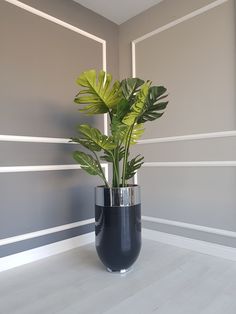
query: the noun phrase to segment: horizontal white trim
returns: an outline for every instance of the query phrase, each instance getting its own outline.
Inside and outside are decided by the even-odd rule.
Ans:
[[[41,230],[24,234],[10,237],[9,238],[1,239],[0,242],[0,246],[1,246],[18,242],[46,235],[62,231],[90,224],[94,223],[94,218],[93,218],[91,219],[90,219],[79,221],[72,223],[67,224]]]
[[[235,167],[236,165],[236,161],[187,161],[185,162],[146,162],[141,166],[144,167]]]
[[[79,236],[68,239],[54,243],[29,250],[8,256],[0,259],[0,272],[7,270],[39,260],[48,257],[52,256],[59,253],[65,252],[72,249],[94,242],[94,236],[95,238],[94,232],[90,232],[92,233],[87,233]]]
[[[0,167],[0,173],[4,173],[21,172],[32,172],[47,171],[51,171],[70,170],[76,170],[81,169],[81,166],[76,164],[70,164],[66,165],[53,165],[27,166],[12,166]],[[106,169],[108,168],[107,164],[101,164],[102,167]]]
[[[168,142],[182,141],[197,140],[203,139],[220,138],[232,137],[236,136],[236,130],[231,130],[233,131],[212,132],[208,133],[204,133],[184,135],[167,137],[157,138],[145,139],[137,141],[137,143],[142,145],[145,144],[161,143]],[[62,138],[40,137],[26,136],[10,135],[0,135],[0,141],[15,142],[24,142],[39,143],[72,144],[77,144],[79,143],[71,142],[69,138]],[[104,115],[104,132],[107,133],[107,115]]]
[[[3,239],[0,240],[0,246],[14,243],[50,234],[62,231],[67,230],[81,226],[94,223],[94,218],[85,220],[79,221],[72,223],[58,226],[37,231],[19,235]],[[227,230],[209,227],[177,221],[147,216],[142,216],[142,220],[145,221],[173,226],[193,230],[215,234],[228,237],[236,238],[236,232]]]
[[[236,261],[236,248],[221,245],[209,242],[194,239],[166,233],[148,229],[143,228],[143,238],[147,239],[179,247],[209,255],[218,257],[234,261]]]
[[[54,243],[44,246],[26,251],[8,256],[0,259],[0,272],[7,270],[49,257],[90,243],[93,243],[95,237],[94,232],[89,233],[72,238]],[[143,228],[142,230],[143,238],[187,249],[205,254],[223,258],[231,260],[236,261],[236,249],[231,247],[224,246],[208,242],[179,236]]]
[[[215,234],[228,237],[236,238],[236,232],[227,230],[209,227],[204,226],[200,225],[192,224],[178,221],[165,219],[147,216],[142,216],[142,220],[145,221],[152,222],[160,224],[171,225],[169,226],[179,227],[187,229],[199,231],[208,233]]]
[[[175,26],[181,23],[199,15],[208,11],[228,1],[229,0],[218,0],[211,3],[184,16],[169,23],[150,32],[134,40],[133,41],[134,44],[136,44],[152,36],[162,32]]]
[[[234,130],[230,131],[217,132],[205,133],[193,134],[187,135],[175,136],[159,138],[155,138],[139,140],[137,143],[140,144],[149,144],[160,143],[171,142],[180,141],[199,140],[203,139],[222,138],[231,137],[236,136],[236,131]]]
[[[59,25],[63,27],[71,30],[82,35],[94,40],[100,43],[105,44],[106,42],[105,40],[98,37],[90,33],[76,27],[59,19],[52,16],[42,11],[36,9],[28,5],[17,0],[4,0],[4,1],[12,4],[31,13],[41,17],[54,23]]]
[[[146,162],[141,166],[144,167],[235,167],[236,165],[236,161],[190,161],[188,162]],[[6,166],[0,167],[0,173],[4,173],[25,172],[34,172],[49,171],[72,170],[76,170],[81,169],[81,166],[76,164],[69,164],[67,165],[54,165],[20,166]],[[108,164],[102,163],[101,166],[105,169],[105,173],[107,179],[108,177]],[[134,179],[137,180],[137,174]]]
[[[142,165],[142,167],[235,167],[236,165],[236,161],[199,161],[173,162],[169,161],[171,162],[144,162]],[[138,172],[136,172],[134,176],[133,181],[134,184],[138,184]]]
[[[70,139],[64,138],[59,138],[41,137],[25,136],[9,135],[0,135],[0,141],[15,142],[23,142],[42,143],[53,143],[58,144],[56,143],[63,144],[77,144],[79,143],[71,142],[70,143]]]

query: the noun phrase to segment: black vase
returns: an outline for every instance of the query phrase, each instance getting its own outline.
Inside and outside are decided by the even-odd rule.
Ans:
[[[96,249],[99,257],[102,262],[110,272],[118,272],[123,273],[130,269],[130,268],[136,260],[140,252],[141,246],[141,215],[140,192],[140,187],[136,185],[131,185],[127,187],[113,188],[107,188],[103,186],[96,187],[95,196],[95,223],[96,245]]]

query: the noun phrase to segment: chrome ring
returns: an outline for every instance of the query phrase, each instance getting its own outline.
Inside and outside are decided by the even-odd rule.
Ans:
[[[137,205],[141,203],[140,186],[136,185],[131,185],[127,187],[111,188],[107,188],[103,186],[99,186],[95,188],[95,204],[99,206],[118,207],[132,206]]]

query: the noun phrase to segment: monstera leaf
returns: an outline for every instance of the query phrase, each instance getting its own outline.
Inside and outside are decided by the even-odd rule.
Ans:
[[[137,93],[134,104],[132,106],[130,112],[127,113],[124,117],[122,121],[125,124],[129,126],[133,125],[138,118],[142,115],[145,109],[145,105],[149,90],[150,84],[150,82],[147,82],[143,84],[139,92]]]
[[[130,135],[128,133],[130,128],[129,126],[125,126],[127,127],[124,133],[120,135],[123,135],[123,142],[126,138],[127,137],[125,136],[130,136],[130,145],[133,145],[138,143],[136,142],[140,139],[144,132],[143,124],[139,124],[135,123],[132,129],[132,131]]]
[[[144,132],[143,124],[137,124],[136,122],[133,126],[131,135],[130,133],[129,135],[130,126],[129,126],[118,121],[118,122],[113,121],[112,124],[111,128],[113,137],[116,142],[117,143],[124,144],[126,137],[130,135],[130,144],[133,145],[137,143],[137,140],[139,140]]]
[[[140,139],[144,132],[143,124],[135,124],[132,130],[131,137],[131,139],[130,144],[133,145],[137,144],[137,141]]]
[[[125,180],[128,180],[134,176],[137,170],[141,167],[144,162],[144,157],[140,157],[140,155],[137,156],[129,161],[127,163],[125,175]]]
[[[91,127],[87,124],[82,124],[84,125],[80,125],[78,129],[80,133],[84,136],[84,138],[80,138],[76,141],[78,142],[87,148],[93,151],[102,151],[100,150],[110,151],[116,147],[116,145],[113,141],[113,138],[102,134],[97,128],[93,128]]]
[[[101,177],[103,180],[103,175],[100,167],[97,160],[96,160],[90,155],[80,151],[75,151],[73,154],[73,158],[75,159],[78,164],[80,164],[81,168],[87,172],[91,175],[97,175]]]
[[[108,162],[113,162],[113,158],[111,153],[109,152],[104,152],[104,155],[99,158]],[[124,156],[125,151],[124,148],[125,147],[120,147],[118,150],[118,160],[121,161]]]
[[[100,71],[98,75],[95,70],[88,70],[90,71],[83,72],[77,80],[77,84],[84,88],[75,96],[74,101],[79,104],[85,104],[86,106],[82,109],[79,110],[89,115],[107,113],[110,109],[114,109],[120,101],[122,97],[122,94],[120,90],[120,85],[119,81],[115,81],[115,82],[111,87],[112,76],[104,71]]]
[[[168,96],[168,95],[164,93],[167,91],[165,87],[161,86],[153,86],[149,88],[148,96],[146,100],[145,107],[145,109],[143,113],[138,119],[138,123],[144,123],[148,121],[152,121],[157,119],[161,117],[164,113],[163,111],[166,107],[168,103],[169,102],[160,102],[160,101]]]
[[[140,89],[140,88],[144,83],[144,81],[138,78],[129,78],[121,81],[121,88],[123,95],[127,101],[133,100],[134,98],[134,97]]]
[[[125,125],[122,121],[125,116],[130,110],[131,104],[126,100],[124,99],[123,98],[117,106],[117,109],[115,115],[114,113],[112,118],[111,125],[111,132],[113,136],[115,143],[122,143],[124,138],[125,133],[127,130],[127,125]]]
[[[98,152],[101,151],[100,145],[99,147],[96,143],[95,143],[85,138],[80,138],[72,137],[71,140],[71,142],[76,142],[80,144],[86,148],[94,152]]]
[[[107,187],[110,187],[109,183],[102,168],[99,158],[111,163],[113,173],[111,187],[127,187],[127,181],[132,178],[143,163],[143,158],[139,155],[130,160],[130,146],[137,143],[144,131],[143,124],[148,121],[152,121],[162,116],[165,109],[168,103],[165,99],[167,96],[165,87],[161,86],[152,86],[150,81],[144,81],[138,78],[128,78],[121,81],[112,82],[112,76],[104,71],[97,72],[94,70],[83,72],[77,80],[80,90],[75,98],[75,102],[80,105],[84,105],[80,111],[88,115],[92,115],[108,113],[110,120],[110,136],[104,135],[97,129],[91,127],[87,124],[80,125],[78,129],[80,135],[71,139],[91,151],[93,155],[87,154],[81,151],[74,152],[73,157],[81,166],[84,170],[93,175],[97,175],[101,177]]]

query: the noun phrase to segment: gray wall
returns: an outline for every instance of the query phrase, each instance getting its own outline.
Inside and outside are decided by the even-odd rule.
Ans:
[[[40,137],[56,137],[67,138],[75,134],[75,126],[82,122],[88,122],[97,127],[103,129],[103,117],[87,118],[78,113],[77,106],[72,102],[77,90],[75,82],[76,77],[83,71],[90,68],[102,69],[102,44],[42,18],[6,2],[0,1],[0,34],[1,46],[0,69],[0,92],[1,96],[0,113],[0,135],[20,135]],[[94,217],[93,200],[94,186],[100,183],[99,179],[90,177],[80,170],[66,170],[64,171],[54,171],[7,173],[0,173],[0,192],[1,196],[0,215],[0,239],[24,234],[70,223]],[[118,27],[114,24],[79,5],[71,1],[64,0],[36,1],[23,1],[34,7],[103,39],[107,41],[107,69],[118,78]],[[74,164],[70,153],[77,148],[75,145],[44,143],[0,142],[0,167],[7,166],[52,165]],[[0,257],[79,235],[93,230],[93,224],[56,233],[50,235],[6,245],[0,247]]]
[[[102,53],[101,44],[32,14],[1,0],[0,7],[0,38],[1,42],[0,77],[1,102],[0,107],[0,134],[67,138],[73,135],[75,125],[86,121],[102,129],[104,120],[100,117],[90,119],[80,116],[72,99],[78,90],[74,80],[80,72],[89,68],[101,69],[102,65]],[[148,126],[144,138],[161,137],[235,129],[235,9],[233,0],[141,42],[136,45],[137,76],[152,79],[154,83],[167,85],[170,95],[170,103],[164,117],[155,124]],[[80,170],[0,173],[0,239],[11,237],[87,219],[93,217],[93,189],[100,181],[87,175]],[[138,176],[139,182],[142,187],[143,215],[216,228],[236,231],[236,199],[235,195],[236,179],[235,167],[193,168],[157,168],[141,168]],[[23,2],[104,39],[107,43],[107,68],[116,78],[131,77],[131,41],[155,29],[209,4],[213,0],[166,0],[123,24],[119,27],[98,15],[72,1],[62,0],[24,0]],[[134,149],[134,153],[143,153],[146,161],[170,161],[235,160],[235,137],[227,138],[139,145]],[[0,167],[15,166],[73,164],[70,153],[75,149],[74,145],[46,143],[0,142]],[[0,257],[19,252],[79,235],[93,230],[93,225],[88,225],[0,247]],[[145,222],[144,227],[236,247],[235,239],[172,226]]]
[[[146,131],[143,138],[153,138],[223,131],[236,130],[235,109],[235,5],[233,0],[229,1],[162,32],[145,39],[136,44],[136,75],[145,79],[151,79],[154,84],[164,84],[168,89],[170,102],[164,116],[157,123],[146,124]],[[236,170],[232,167],[164,167],[144,167],[139,171],[138,178],[139,184],[142,185],[143,215],[157,218],[215,228],[236,231]],[[119,38],[120,74],[121,78],[131,75],[131,42],[136,39],[166,24],[207,5],[214,1],[176,0],[178,1],[165,0],[154,7],[121,25]],[[206,161],[235,160],[235,137],[230,138],[208,139],[139,145],[134,149],[134,153],[145,154],[145,162],[166,161]],[[235,247],[236,239],[163,224],[145,222],[144,226],[153,229]]]

